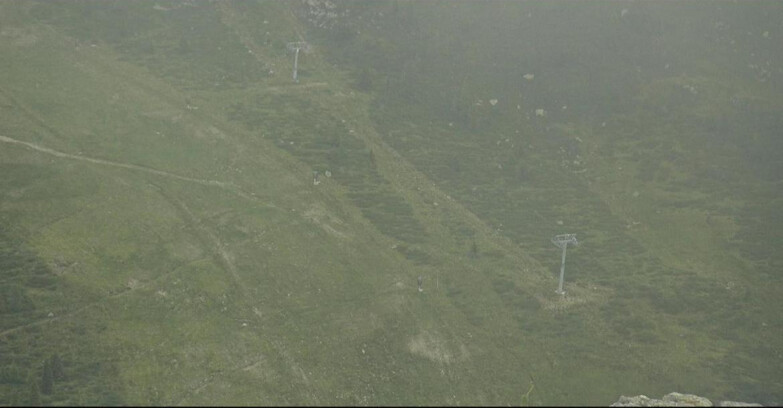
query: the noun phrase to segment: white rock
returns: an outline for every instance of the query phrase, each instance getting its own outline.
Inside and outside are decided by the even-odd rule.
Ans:
[[[675,392],[663,396],[661,399],[654,399],[641,395],[631,397],[621,396],[617,401],[609,406],[642,407],[668,407],[672,406],[689,407],[696,407],[700,406],[709,407],[713,406],[713,402],[704,397],[690,394],[683,394]],[[726,406],[732,407],[745,406],[763,406],[755,403],[727,401],[719,401],[714,405],[719,407]]]
[[[527,80],[533,80],[534,78],[534,74],[526,73],[528,74],[523,75],[523,78]]]
[[[546,115],[546,111],[544,109],[540,108],[539,108],[535,110],[535,115],[539,117],[542,117]]]
[[[673,392],[664,396],[662,400],[666,402],[670,402],[677,405],[682,404],[687,404],[690,406],[696,406],[709,407],[713,406],[712,402],[706,398],[690,394],[684,394]]]
[[[720,401],[716,403],[716,406],[721,407],[763,407],[763,405],[756,403],[739,402],[733,401]]]
[[[489,101],[492,106],[495,106],[498,102],[498,100],[496,99],[492,99]]]

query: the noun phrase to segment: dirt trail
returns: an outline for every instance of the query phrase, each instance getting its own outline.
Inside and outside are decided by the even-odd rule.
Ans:
[[[97,164],[141,171],[161,176],[205,185],[218,187],[246,199],[256,201],[260,200],[241,191],[237,187],[230,183],[220,181],[199,179],[184,176],[164,171],[131,164],[111,161],[70,154],[51,149],[32,143],[22,141],[0,135],[0,142],[22,145],[34,150],[61,158],[77,160]],[[188,222],[195,228],[203,232],[213,244],[222,264],[243,293],[245,289],[240,280],[230,255],[226,251],[223,245],[213,233],[202,226],[184,204],[175,199],[172,203],[180,209],[186,217]],[[37,320],[30,323],[5,330],[0,332],[0,338],[23,329],[41,325],[74,315],[104,300],[127,294],[134,290],[133,289],[109,296],[97,302],[86,305],[61,316]],[[154,186],[160,190],[163,190],[158,186]],[[265,204],[272,207],[276,206],[269,204]],[[171,201],[171,197],[165,196]],[[148,286],[144,284],[139,287]]]
[[[143,289],[148,288],[155,283],[165,277],[180,270],[182,268],[204,259],[200,258],[185,263],[148,281],[139,283],[139,284],[124,291],[104,297],[94,302],[82,306],[71,311],[58,316],[51,317],[47,317],[33,321],[29,323],[14,327],[0,332],[0,339],[8,335],[27,328],[55,322],[55,321],[68,318],[108,300],[125,296],[139,289]]]
[[[122,168],[140,171],[161,176],[199,184],[209,186],[213,186],[221,188],[236,195],[249,200],[257,201],[257,199],[242,191],[233,183],[214,180],[200,179],[184,176],[169,172],[143,166],[77,155],[62,152],[48,148],[32,143],[22,141],[5,136],[0,135],[0,142],[23,145],[31,149],[57,157],[87,162],[102,165]]]
[[[254,367],[265,361],[265,357],[262,355],[248,362],[242,362],[244,363],[227,370],[221,370],[214,373],[210,374],[205,378],[200,381],[198,386],[185,391],[185,395],[180,398],[176,403],[172,404],[172,406],[181,406],[189,398],[196,395],[208,386],[212,384],[217,380],[223,378],[227,375],[239,371],[244,371]]]
[[[226,251],[225,246],[213,231],[209,229],[194,215],[183,201],[166,192],[162,187],[152,184],[167,201],[178,210],[183,220],[196,232],[199,239],[207,249],[212,248],[224,270],[228,272],[238,289],[242,295],[246,295],[246,287],[242,282],[234,264],[232,255]]]

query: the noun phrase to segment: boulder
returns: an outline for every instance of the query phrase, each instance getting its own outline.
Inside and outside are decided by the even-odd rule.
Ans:
[[[706,398],[691,394],[684,394],[673,392],[664,396],[660,399],[653,399],[644,395],[632,396],[634,397],[621,396],[618,401],[610,405],[614,407],[710,407],[714,406],[725,407],[761,407],[761,404],[753,403],[729,401],[719,401],[715,403]]]

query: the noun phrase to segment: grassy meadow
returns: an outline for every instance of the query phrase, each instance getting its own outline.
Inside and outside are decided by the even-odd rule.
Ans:
[[[602,405],[625,395],[659,396],[673,391],[773,405],[782,401],[781,256],[783,61],[779,4],[768,2],[407,2],[145,1],[7,1],[0,8],[0,405]],[[565,296],[556,295],[561,254],[549,238],[575,232],[581,245],[567,249]],[[312,48],[299,54],[298,82],[292,82],[293,56],[285,44],[306,39]]]

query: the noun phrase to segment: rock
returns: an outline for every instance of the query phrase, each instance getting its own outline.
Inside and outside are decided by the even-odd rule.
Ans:
[[[706,398],[690,394],[682,394],[675,392],[673,392],[663,397],[663,401],[665,401],[680,404],[686,404],[681,406],[696,406],[709,407],[713,406],[712,402]]]
[[[722,407],[733,407],[748,406],[759,407],[763,405],[752,403],[728,401],[720,401],[714,404],[707,398],[691,394],[684,394],[672,392],[659,399],[652,399],[644,395],[640,395],[631,397],[621,396],[618,401],[610,405],[614,407],[708,407],[717,406]]]
[[[535,110],[535,115],[541,117],[545,116],[546,115],[546,111],[544,109],[540,108]]]
[[[640,395],[632,397],[621,396],[618,401],[610,405],[612,407],[634,407],[649,406],[650,399],[644,395]]]
[[[715,406],[720,407],[763,407],[763,405],[756,403],[737,402],[733,401],[720,401],[715,404]]]
[[[490,101],[489,101],[492,106],[495,106],[498,102],[498,100],[496,99],[490,99]]]
[[[523,75],[523,78],[527,80],[533,80],[534,78],[534,74],[526,73],[528,74]]]

